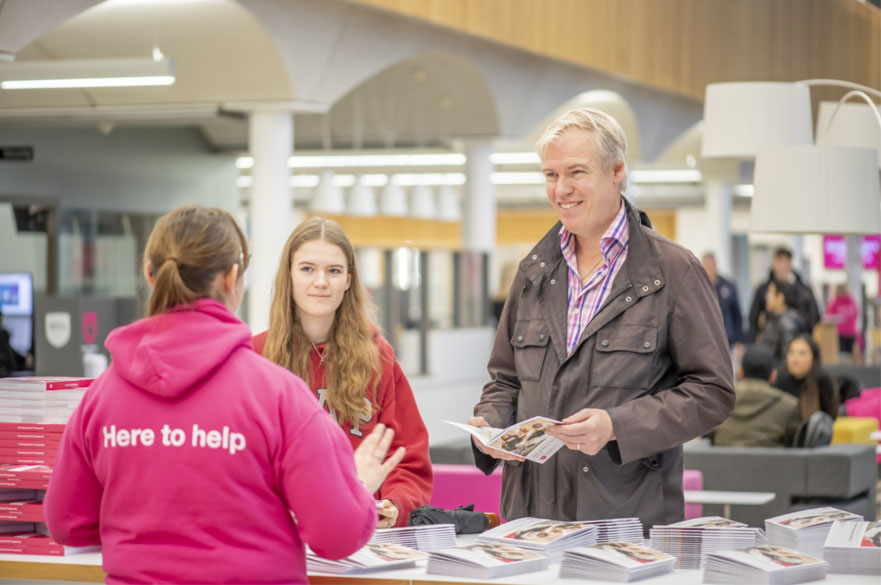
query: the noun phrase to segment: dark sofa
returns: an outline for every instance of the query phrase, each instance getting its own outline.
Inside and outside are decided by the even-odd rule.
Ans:
[[[704,490],[775,492],[776,499],[762,506],[731,506],[731,518],[755,526],[764,527],[764,519],[797,510],[822,506],[832,506],[863,515],[868,520],[874,520],[876,512],[876,488],[878,473],[874,446],[854,444],[839,444],[810,449],[712,446],[702,440],[685,444],[684,464],[686,468],[700,470],[703,474]],[[704,515],[720,515],[721,506],[704,505]]]

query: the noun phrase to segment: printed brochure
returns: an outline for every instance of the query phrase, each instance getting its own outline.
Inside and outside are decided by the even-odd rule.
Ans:
[[[545,433],[548,427],[563,424],[559,421],[545,417],[537,416],[502,429],[490,427],[480,427],[449,421],[444,421],[465,430],[474,436],[476,440],[485,446],[502,451],[509,454],[523,457],[528,460],[538,463],[544,463],[564,446],[563,442]]]

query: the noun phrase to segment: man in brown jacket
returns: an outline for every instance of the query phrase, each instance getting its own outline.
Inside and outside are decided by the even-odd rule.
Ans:
[[[507,519],[530,516],[562,520],[580,520],[639,516],[646,528],[684,519],[681,443],[704,434],[726,419],[734,405],[733,373],[725,331],[715,290],[697,259],[686,249],[652,231],[646,217],[621,197],[626,180],[625,139],[619,123],[601,111],[581,109],[568,112],[552,123],[538,143],[548,197],[560,220],[521,262],[502,313],[488,368],[491,377],[469,423],[503,428],[538,414],[563,420],[563,424],[547,429],[567,446],[541,465],[475,445],[475,464],[487,474],[504,459],[501,513]]]

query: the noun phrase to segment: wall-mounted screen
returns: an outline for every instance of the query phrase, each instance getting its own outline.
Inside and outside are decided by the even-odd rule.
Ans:
[[[2,326],[10,332],[10,343],[15,350],[23,355],[31,351],[33,340],[33,306],[34,300],[32,275],[28,273],[0,273],[0,312],[2,312]]]

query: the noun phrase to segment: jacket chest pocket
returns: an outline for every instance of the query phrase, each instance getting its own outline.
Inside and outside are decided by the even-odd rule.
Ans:
[[[656,326],[639,324],[621,324],[602,329],[596,333],[596,348],[591,376],[591,386],[644,389],[649,387],[652,364],[657,348],[658,331]]]
[[[515,324],[511,342],[514,354],[515,370],[520,381],[536,381],[540,379],[549,340],[546,324],[541,320],[522,320]]]

